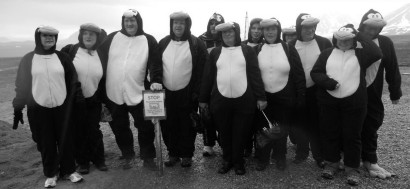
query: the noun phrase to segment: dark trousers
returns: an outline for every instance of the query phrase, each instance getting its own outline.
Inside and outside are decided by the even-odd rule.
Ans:
[[[76,149],[76,160],[77,164],[82,165],[88,165],[91,161],[95,164],[100,164],[105,162],[104,153],[103,135],[100,129],[100,124],[99,124],[101,116],[101,103],[97,102],[93,102],[86,98],[86,104],[85,111],[83,111],[84,115],[80,117],[80,119],[75,121],[81,122],[77,124],[76,131],[76,139],[75,143]]]
[[[113,120],[109,123],[112,130],[115,136],[116,141],[121,151],[124,158],[128,158],[135,155],[134,146],[134,141],[133,134],[130,128],[130,122],[128,113],[130,113],[134,120],[134,125],[138,131],[138,140],[140,148],[140,155],[141,159],[151,159],[155,157],[155,149],[154,144],[155,134],[154,127],[150,120],[144,120],[143,113],[143,104],[141,103],[135,106],[127,106],[126,104],[120,105],[115,104],[111,102],[109,106],[108,106],[112,115]]]
[[[305,158],[309,156],[309,149],[311,150],[313,158],[318,161],[322,160],[322,149],[320,141],[319,115],[319,108],[317,103],[316,94],[317,87],[315,86],[306,89],[306,107],[299,109],[295,110],[296,113],[293,119],[292,129],[297,146],[296,152],[296,156],[301,158]]]
[[[211,112],[210,119],[211,121],[206,124],[204,128],[203,137],[203,142],[204,146],[208,146],[212,147],[215,146],[217,139],[218,141],[217,131],[217,127],[214,120],[214,117]]]
[[[167,147],[170,156],[175,157],[188,158],[192,158],[194,153],[195,148],[195,144],[196,132],[192,125],[192,121],[190,118],[190,113],[193,111],[191,107],[180,107],[181,102],[175,100],[175,95],[178,95],[178,92],[167,91],[166,105],[167,111],[167,119],[162,122],[161,126],[162,134],[164,142]]]
[[[343,149],[344,155],[344,163],[347,167],[358,168],[360,164],[361,146],[361,135],[362,127],[365,117],[367,108],[366,105],[358,106],[352,106],[348,103],[345,103],[342,99],[337,103],[330,105],[324,104],[320,104],[320,129],[321,133],[324,159],[332,163],[340,161],[341,157],[341,149]]]
[[[361,135],[362,145],[362,160],[364,161],[368,161],[373,164],[377,163],[378,161],[377,152],[376,154],[377,146],[378,135],[377,132],[378,130],[382,124],[383,123],[379,121],[368,114],[364,122]]]
[[[219,130],[220,143],[222,148],[224,161],[236,165],[243,165],[244,163],[243,155],[245,144],[247,140],[247,137],[251,129],[251,123],[253,118],[254,112],[254,107],[256,106],[256,102],[253,97],[250,91],[245,92],[244,96],[237,98],[229,98],[223,97],[217,90],[211,98],[211,112],[213,113],[215,122]]]
[[[291,110],[291,106],[288,104],[283,104],[275,102],[275,100],[271,98],[268,93],[268,105],[264,112],[268,118],[272,123],[276,122],[279,124],[281,132],[278,138],[274,140],[270,143],[262,148],[260,147],[257,148],[257,153],[259,161],[264,162],[269,162],[270,155],[272,150],[272,156],[277,160],[282,159],[286,159],[287,149],[287,139],[290,121]],[[259,110],[256,114],[257,120],[259,127],[263,126],[267,127],[268,123],[262,113]]]
[[[64,103],[63,105],[55,108],[47,108],[36,105],[38,106],[28,108],[28,117],[29,123],[34,131],[33,134],[33,138],[36,138],[37,148],[41,154],[43,168],[43,172],[46,177],[51,177],[56,176],[59,172],[61,176],[75,172],[75,167],[73,137],[73,126],[67,117],[68,112]]]

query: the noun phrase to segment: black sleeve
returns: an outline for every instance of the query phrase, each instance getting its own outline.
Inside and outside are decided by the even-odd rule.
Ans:
[[[262,79],[257,56],[253,48],[246,45],[242,46],[242,48],[247,48],[247,55],[245,56],[246,60],[247,68],[247,73],[248,81],[252,89],[255,97],[257,101],[258,100],[266,101],[265,91],[264,86],[263,80]]]
[[[166,48],[164,42],[165,44],[166,36],[165,38],[161,39],[155,50],[156,61],[152,62],[152,63],[149,68],[150,78],[150,82],[153,83],[163,83],[163,70],[162,53],[164,48]]]
[[[208,58],[208,52],[204,44],[200,39],[196,38],[194,39],[197,40],[197,62],[196,69],[197,69],[194,74],[195,78],[194,89],[194,95],[197,97],[199,97],[201,86],[203,76],[204,68]]]
[[[69,44],[65,46],[59,51],[66,53],[67,54],[69,54],[70,50],[71,49],[73,45],[71,44]]]
[[[65,79],[67,90],[67,95],[70,99],[71,95],[75,103],[76,102],[83,102],[84,98],[81,87],[81,83],[79,82],[77,73],[75,68],[71,60],[67,54],[60,52],[57,51],[56,53],[61,61],[65,71]]]
[[[15,88],[16,96],[13,100],[12,104],[14,109],[18,111],[21,111],[27,104],[27,102],[28,98],[31,93],[30,85],[31,87],[31,63],[34,53],[32,52],[25,55],[20,62],[17,73],[15,84]]]
[[[147,63],[147,75],[149,70],[149,73],[151,78],[152,73],[151,72],[151,68],[156,65],[161,64],[161,69],[162,67],[162,61],[159,57],[158,46],[158,44],[156,40],[153,36],[146,34],[145,34],[147,38],[149,47],[149,55]],[[149,79],[151,83],[155,82],[162,83],[162,78],[161,76],[161,80],[157,81]]]
[[[98,48],[101,54],[100,55],[100,59],[104,66],[108,64],[109,52],[111,44],[112,41],[114,37],[117,33],[118,32],[114,32],[110,34],[104,39],[104,40]]]
[[[393,43],[389,38],[385,37],[384,39],[385,43],[388,47],[387,46],[388,53],[384,54],[383,62],[386,71],[385,76],[386,81],[388,84],[388,88],[390,95],[390,99],[392,100],[396,100],[400,99],[402,95],[401,84],[401,77],[394,45]]]
[[[204,66],[204,69],[202,77],[200,89],[199,102],[205,103],[209,103],[210,99],[210,97],[213,85],[216,78],[216,62],[219,56],[218,52],[219,53],[221,52],[221,48],[219,46],[218,48],[214,48],[211,52]]]
[[[382,58],[382,56],[383,56],[380,48],[372,41],[366,37],[365,38],[361,32],[359,32],[356,38],[358,42],[362,45],[362,48],[357,48],[360,49],[360,56],[357,58],[360,58],[359,61],[364,68],[365,69],[366,69],[372,64],[376,61]]]
[[[329,49],[327,49],[320,54],[315,64],[312,69],[310,74],[312,79],[318,86],[327,90],[333,90],[335,89],[338,82],[335,80],[329,77],[326,72],[326,66],[328,57],[329,57],[333,50],[333,48]]]
[[[305,96],[306,84],[306,80],[304,71],[299,55],[297,51],[293,45],[289,45],[289,52],[291,68],[291,76],[296,88],[297,96]]]

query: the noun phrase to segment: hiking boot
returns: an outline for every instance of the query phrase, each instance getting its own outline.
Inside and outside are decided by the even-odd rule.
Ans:
[[[223,166],[218,169],[218,173],[223,174],[227,173],[228,172],[232,169],[233,165],[232,163],[227,162],[223,162],[222,165]]]
[[[324,169],[321,174],[321,177],[327,179],[333,179],[334,177],[334,176],[339,169],[339,162],[334,162],[336,163],[330,163],[326,165],[325,165]]]
[[[167,167],[171,167],[175,165],[176,164],[181,161],[179,157],[176,157],[170,156],[168,161],[164,162],[164,165]]]
[[[357,186],[359,184],[360,180],[360,173],[358,169],[346,167],[347,183],[352,186]]]
[[[96,163],[95,166],[98,170],[103,171],[107,171],[108,169],[107,165],[103,162],[101,163]]]
[[[245,166],[242,164],[238,165],[236,165],[234,169],[236,175],[244,175],[246,173]]]
[[[50,177],[46,179],[44,187],[47,188],[54,188],[56,186],[57,178],[58,180],[57,176],[53,176],[55,177]]]
[[[89,173],[90,165],[88,164],[80,164],[78,170],[79,173],[83,175],[84,174],[88,174]]]

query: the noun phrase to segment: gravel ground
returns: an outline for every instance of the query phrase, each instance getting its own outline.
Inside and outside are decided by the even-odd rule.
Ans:
[[[221,151],[219,147],[215,148],[218,156],[210,158],[202,158],[202,144],[201,136],[197,135],[196,149],[192,168],[183,168],[178,165],[172,168],[164,167],[164,176],[158,176],[157,172],[148,170],[142,167],[142,161],[137,157],[132,163],[132,169],[123,170],[122,163],[118,158],[120,154],[113,135],[108,125],[102,124],[101,128],[104,134],[104,140],[106,152],[106,160],[110,170],[106,172],[101,172],[92,167],[90,174],[84,176],[85,182],[78,184],[74,184],[62,180],[58,182],[57,188],[185,188],[350,188],[345,182],[344,172],[340,172],[333,181],[323,180],[320,176],[320,170],[315,164],[311,157],[304,163],[296,165],[291,162],[294,156],[295,149],[293,145],[289,144],[287,159],[288,168],[282,172],[277,170],[273,163],[263,172],[255,171],[256,161],[253,157],[246,159],[247,174],[243,176],[238,176],[232,171],[225,175],[221,175],[217,173],[221,158]],[[41,159],[32,140],[27,121],[15,131],[11,129],[12,115],[11,101],[14,96],[13,78],[8,77],[15,71],[9,70],[0,73],[0,184],[0,188],[42,188],[45,179],[42,173]],[[402,75],[403,82],[402,87],[404,95],[400,101],[400,105],[392,105],[387,94],[383,96],[386,112],[385,121],[379,132],[379,148],[378,152],[381,166],[397,174],[397,177],[385,180],[372,178],[362,169],[361,174],[362,182],[357,188],[410,188],[410,143],[409,139],[410,133],[410,98],[409,93],[410,75]],[[402,73],[410,73],[410,67],[401,67]],[[135,148],[138,157],[139,147],[135,139]],[[137,131],[133,127],[134,138],[137,139]],[[4,76],[6,72],[12,72],[8,76]]]

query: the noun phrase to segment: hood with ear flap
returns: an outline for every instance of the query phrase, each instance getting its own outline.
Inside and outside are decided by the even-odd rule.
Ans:
[[[130,36],[125,29],[124,22],[124,18],[127,17],[135,17],[137,22],[138,26],[137,32],[135,36],[141,35],[144,34],[143,27],[143,22],[140,13],[134,9],[128,9],[128,10],[124,12],[122,18],[121,22],[122,30],[121,28],[120,32],[127,36]]]
[[[251,29],[253,25],[257,23],[259,24],[262,19],[260,18],[255,18],[251,20],[248,31],[248,41],[251,42],[252,42],[252,38]],[[257,43],[262,43],[263,41],[263,35],[262,33]]]
[[[333,36],[332,41],[334,47],[338,48],[337,44],[337,40],[341,40],[354,39],[353,47],[351,48],[355,48],[357,45],[356,37],[357,33],[358,33],[356,29],[355,29],[353,24],[347,24],[343,26],[337,30],[339,31],[334,32]]]
[[[41,26],[35,29],[35,46],[36,44],[34,51],[36,54],[45,55],[49,54],[53,54],[56,48],[56,47],[58,36],[59,31],[56,29],[50,26]],[[55,45],[49,49],[47,50],[45,50],[41,42],[40,33],[41,35],[41,33],[55,36]]]
[[[106,36],[101,35],[102,31],[103,31],[101,28],[94,24],[90,23],[85,23],[87,24],[82,24],[80,27],[80,29],[78,37],[80,47],[85,48],[86,48],[83,42],[83,37],[84,31],[90,31],[96,33],[97,38],[96,42],[92,48],[90,49],[94,50],[98,48],[98,47],[102,42],[105,37]]]
[[[278,30],[276,39],[274,43],[277,43],[282,41],[281,38],[281,34],[282,30],[280,21],[278,20],[274,17],[273,17],[269,19],[265,19],[261,21],[261,27],[264,28],[273,26],[277,28],[277,30]],[[268,43],[266,40],[265,38],[265,42]]]
[[[302,26],[315,26],[316,29],[317,25],[320,21],[319,19],[311,16],[310,14],[306,13],[301,13],[297,18],[296,23],[296,27],[297,39],[301,41],[302,39],[301,34]],[[315,35],[316,37],[316,34]]]
[[[207,38],[212,38],[213,35],[212,34],[210,30],[211,21],[215,20],[217,24],[216,25],[223,23],[225,23],[224,17],[220,14],[215,12],[210,18],[207,25],[207,29],[206,34]]]
[[[361,21],[358,29],[359,31],[363,32],[363,29],[364,25],[367,25],[380,28],[379,32],[377,33],[380,33],[384,27],[385,25],[386,27],[387,23],[379,12],[372,9],[371,9],[366,13],[364,14]],[[376,35],[375,37],[377,37]]]
[[[231,29],[233,29],[235,33],[235,42],[234,46],[240,46],[241,44],[240,31],[240,27],[238,23],[234,22],[226,22],[228,23],[223,23],[216,26],[216,31],[218,31],[218,34],[222,40],[222,44],[224,47],[228,47],[227,46],[223,40],[222,33],[223,31],[227,31]]]
[[[191,31],[192,21],[190,17],[187,13],[181,12],[175,12],[170,15],[170,33],[171,39],[175,40],[175,35],[173,31],[173,21],[179,19],[184,19],[185,21],[185,28],[184,33],[180,40],[183,41],[185,41],[189,39],[191,35]]]

